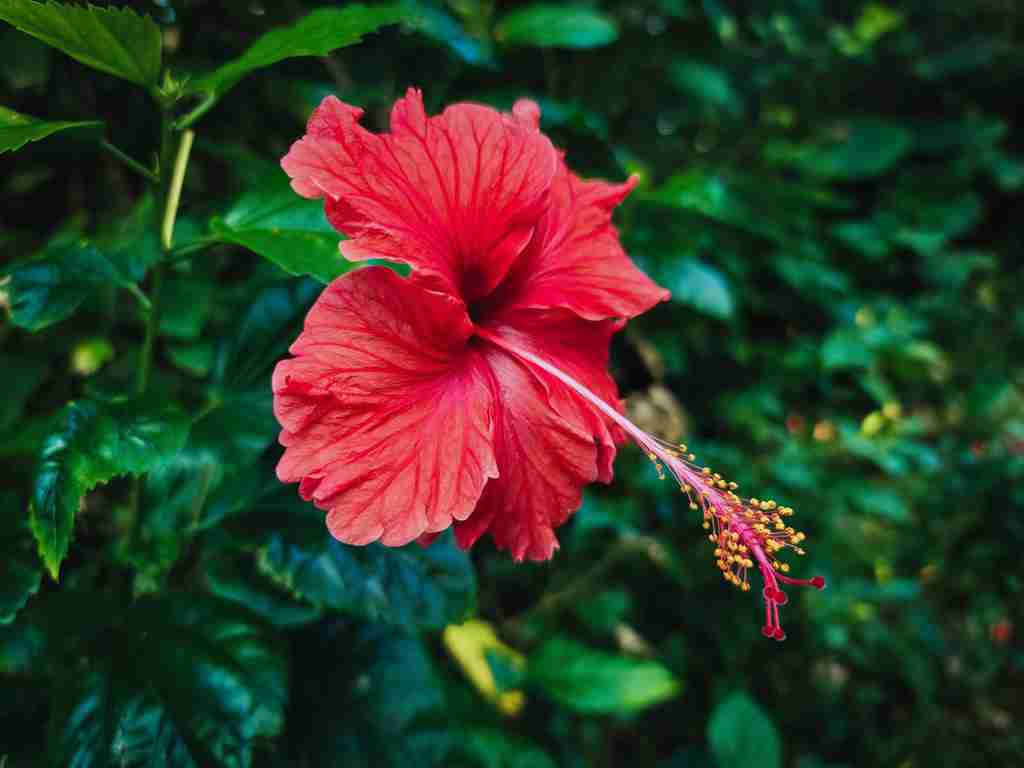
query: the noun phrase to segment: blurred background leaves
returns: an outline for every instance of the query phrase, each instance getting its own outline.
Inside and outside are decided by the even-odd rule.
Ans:
[[[1016,765],[1024,760],[1021,548],[1024,544],[1024,329],[1021,219],[1024,17],[1015,3],[644,0],[638,3],[494,3],[489,0],[410,0],[384,5],[143,0],[94,6],[0,0],[0,196],[0,364],[6,388],[0,407],[0,762],[8,766],[480,766],[484,768],[928,765]],[[633,419],[670,440],[680,440],[748,493],[794,506],[810,552],[793,570],[827,576],[827,592],[791,595],[783,645],[760,637],[759,598],[722,585],[696,519],[635,449],[622,449],[613,485],[592,487],[550,565],[516,565],[483,542],[468,556],[445,536],[429,549],[346,548],[330,538],[318,513],[278,483],[269,375],[323,284],[349,268],[317,206],[292,194],[276,164],[325,94],[364,107],[369,126],[385,127],[389,104],[411,84],[421,87],[433,112],[458,99],[509,107],[521,95],[540,102],[543,127],[582,174],[641,181],[616,218],[629,253],[674,294],[615,340],[612,365]],[[197,132],[171,249],[162,251],[154,224],[162,204],[149,183],[160,151],[161,105]],[[134,397],[158,271],[160,307],[146,397]]]

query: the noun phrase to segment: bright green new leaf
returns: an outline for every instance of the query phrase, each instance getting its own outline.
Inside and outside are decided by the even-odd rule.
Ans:
[[[515,45],[554,48],[586,49],[600,47],[614,42],[619,36],[618,27],[614,19],[589,7],[568,5],[535,4],[509,12],[500,21],[495,30],[495,38],[508,45]]]
[[[781,746],[779,736],[774,726],[757,703],[744,693],[733,693],[720,703],[712,714],[708,727],[708,740],[720,768],[746,768],[751,765],[757,765],[763,768],[781,768]]]
[[[0,17],[22,31],[64,52],[86,65],[144,86],[154,86],[160,77],[162,41],[160,29],[152,19],[126,8],[36,2],[32,0],[0,0]]]
[[[133,401],[111,404],[83,400],[68,404],[44,442],[29,506],[30,524],[43,560],[54,579],[58,577],[60,565],[68,551],[75,518],[85,494],[97,484],[106,482],[118,475],[143,473],[173,458],[185,442],[189,426],[189,418],[175,405],[144,401]]]
[[[2,493],[0,497],[0,550],[4,553],[0,563],[0,625],[10,623],[32,595],[38,591],[42,575],[42,565],[37,556],[24,512],[24,506],[13,493]]]
[[[220,241],[240,245],[264,257],[292,275],[309,275],[326,284],[349,269],[351,264],[342,257],[338,249],[340,237],[327,221],[320,201],[303,199],[291,190],[283,173],[278,173],[280,179],[270,181],[242,196],[222,218],[214,218],[211,222],[213,237]]]
[[[383,26],[401,21],[403,14],[399,6],[392,5],[370,6],[351,4],[341,8],[326,7],[315,10],[291,26],[275,29],[265,34],[249,47],[243,55],[210,73],[196,78],[189,83],[192,92],[204,92],[218,99],[251,71],[269,66],[288,58],[310,56],[324,56],[337,49],[360,42],[363,35],[373,32]]]
[[[40,140],[58,132],[69,130],[89,134],[99,134],[102,130],[103,123],[99,121],[44,121],[0,106],[0,153],[18,150],[27,143]]]
[[[574,711],[589,714],[612,713],[627,714],[643,710],[674,697],[681,691],[681,685],[671,671],[657,661],[631,658],[591,649],[566,636],[554,636],[528,657],[527,679],[539,687],[555,701]]]

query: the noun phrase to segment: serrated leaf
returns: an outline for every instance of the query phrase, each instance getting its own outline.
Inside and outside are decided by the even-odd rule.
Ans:
[[[10,281],[7,288],[10,297],[12,322],[31,331],[37,331],[67,318],[90,296],[103,286],[111,283],[122,286],[128,284],[119,275],[113,263],[89,241],[82,239],[69,241],[65,238],[49,246],[33,259],[9,269]]]
[[[536,4],[509,12],[500,20],[495,30],[495,38],[508,45],[580,49],[597,48],[618,40],[619,32],[616,21],[607,15],[586,6],[541,4]]]
[[[0,497],[0,551],[4,552],[0,563],[0,625],[10,623],[32,595],[38,591],[42,575],[42,565],[35,551],[31,532],[28,526],[23,503],[12,493],[2,493]]]
[[[475,601],[475,576],[469,557],[456,546],[449,532],[427,548],[414,544],[399,548],[389,548],[375,544],[364,547],[352,547],[337,541],[326,531],[322,512],[299,500],[288,518],[289,525],[271,533],[260,553],[260,568],[268,577],[314,605],[330,610],[362,617],[371,621],[417,628],[437,629],[465,618]],[[294,495],[294,488],[284,488],[276,492],[280,504],[282,494]]]
[[[243,505],[262,470],[256,463],[258,457],[274,439],[278,428],[272,412],[271,392],[266,388],[262,390],[222,392],[210,411],[194,422],[185,445],[171,460],[162,463],[150,472],[145,483],[143,500],[132,538],[121,541],[117,554],[122,561],[136,570],[135,593],[148,593],[161,588],[168,572],[178,560],[190,538],[211,527]]]
[[[403,13],[398,5],[369,6],[351,4],[341,8],[319,8],[289,27],[276,28],[262,36],[240,57],[222,66],[213,72],[196,78],[189,83],[192,92],[203,92],[219,98],[250,72],[292,57],[324,56],[337,49],[360,42],[363,36],[402,19]]]
[[[108,404],[83,399],[68,405],[59,416],[53,429],[44,440],[29,507],[31,527],[43,560],[54,579],[58,577],[59,567],[68,550],[75,517],[85,494],[99,483],[103,483],[118,475],[143,473],[171,459],[185,443],[190,419],[174,405],[137,401]]]
[[[619,656],[589,648],[567,637],[556,636],[549,639],[538,649],[530,655],[527,666],[527,678],[558,703],[573,711],[589,714],[610,713],[627,714],[640,711],[679,695],[681,685],[672,672],[657,661]]]
[[[32,0],[0,0],[0,17],[22,31],[64,52],[86,65],[144,86],[154,86],[160,77],[162,41],[160,29],[152,19],[126,8],[36,2]]]
[[[18,150],[27,143],[43,139],[55,133],[70,130],[90,135],[102,133],[103,123],[99,121],[48,121],[22,114],[0,106],[0,153]]]
[[[269,180],[242,196],[222,218],[211,219],[210,227],[215,239],[244,247],[264,257],[292,275],[300,276],[309,275],[323,283],[328,283],[352,267],[341,255],[338,248],[341,237],[327,222],[321,201],[302,199],[291,190],[283,174],[278,174],[279,179]]]
[[[156,598],[143,599],[119,609],[124,621],[105,630],[94,651],[100,656],[95,673],[78,684],[79,696],[60,725],[59,764],[91,768],[151,766],[241,768],[251,766],[254,740],[275,736],[283,727],[287,685],[287,665],[279,643],[252,614],[225,602],[201,594],[173,593]]]
[[[768,768],[779,768],[781,764],[781,746],[779,736],[774,726],[757,703],[744,693],[734,693],[722,701],[715,709],[708,724],[708,739],[719,768],[745,768],[753,764]]]

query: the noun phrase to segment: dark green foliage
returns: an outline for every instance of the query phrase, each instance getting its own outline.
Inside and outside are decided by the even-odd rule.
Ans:
[[[58,49],[89,66],[144,86],[156,85],[161,71],[161,35],[159,27],[147,16],[135,13],[129,9],[82,5],[75,6],[54,2],[37,2],[33,0],[0,0],[0,19]]]
[[[97,121],[49,121],[41,120],[0,107],[0,153],[19,149],[27,143],[40,140],[57,132],[72,130],[80,132],[85,130],[94,132],[103,125]]]
[[[541,3],[404,0],[398,4],[126,2],[100,4],[0,0],[0,376],[0,768],[31,766],[451,766],[455,768],[686,768],[1018,765],[1024,762],[1024,587],[1019,559],[1024,543],[1024,239],[1022,235],[1024,16],[1012,2],[726,2],[719,0]],[[385,129],[389,105],[410,85],[421,87],[431,113],[462,99],[508,108],[524,95],[542,105],[542,126],[580,174],[640,183],[615,217],[628,252],[673,295],[616,339],[611,367],[637,421],[690,448],[747,493],[793,506],[809,554],[791,559],[794,575],[825,574],[826,592],[790,591],[784,644],[762,638],[759,584],[745,594],[721,582],[698,518],[632,446],[621,449],[613,485],[590,488],[552,563],[515,565],[484,541],[467,555],[446,534],[430,548],[345,547],[329,537],[321,513],[280,482],[270,377],[323,285],[349,269],[319,203],[297,197],[277,164],[325,94],[364,107],[367,128]],[[184,128],[197,132],[170,241],[161,241],[175,156]],[[454,639],[444,628],[472,616],[484,622]]]

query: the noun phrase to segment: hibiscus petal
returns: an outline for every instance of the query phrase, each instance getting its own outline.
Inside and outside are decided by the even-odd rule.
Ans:
[[[327,524],[332,534],[345,543],[364,544],[378,540],[389,546],[403,545],[426,533],[441,531],[470,515],[488,479],[498,475],[492,443],[495,416],[490,373],[481,354],[466,344],[471,328],[462,303],[446,295],[427,291],[383,268],[370,267],[337,279],[325,290],[307,317],[304,330],[289,350],[296,356],[278,363],[273,379],[275,413],[283,429],[279,440],[286,449],[277,469],[281,481],[298,482],[300,495],[327,511]]]
[[[554,531],[580,506],[582,486],[594,481],[610,482],[617,443],[624,437],[617,427],[608,428],[607,420],[561,383],[538,369],[527,366],[504,350],[487,346],[485,354],[499,384],[498,403],[499,416],[495,430],[496,451],[500,477],[489,481],[473,516],[455,526],[457,542],[467,548],[488,530],[499,548],[508,549],[516,559],[549,560],[558,545]],[[612,405],[621,409],[615,383],[607,372],[609,338],[622,325],[613,321],[595,322],[582,320],[566,310],[509,312],[497,318],[487,329],[509,341],[512,345],[558,363],[559,367]]]
[[[326,214],[333,225],[352,239],[342,243],[342,253],[351,260],[382,258],[409,264],[434,287],[470,301],[493,291],[529,241],[547,202],[547,193],[559,163],[557,152],[537,128],[531,109],[521,104],[512,116],[478,104],[455,104],[436,117],[427,117],[419,90],[412,89],[392,107],[390,133],[375,135],[358,124],[363,111],[327,96],[311,117],[305,137],[293,145],[281,164],[299,195],[326,198]]]
[[[611,222],[612,212],[636,185],[636,176],[621,184],[613,184],[598,180],[585,181],[573,174],[562,160],[552,185],[549,208],[538,224],[534,237],[490,303],[507,308],[542,308],[565,307],[589,321],[615,317],[634,317],[669,297],[669,293],[651,280],[635,266],[620,244],[617,231]]]

